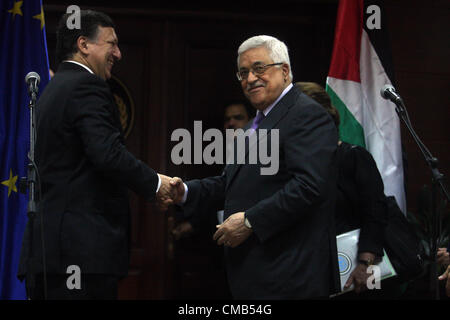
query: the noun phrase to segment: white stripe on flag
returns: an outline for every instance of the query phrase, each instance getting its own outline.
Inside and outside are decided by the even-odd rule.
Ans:
[[[362,125],[364,129],[366,147],[372,155],[376,162],[384,183],[386,195],[394,195],[402,211],[406,214],[406,202],[404,190],[404,184],[401,141],[399,119],[395,111],[395,105],[391,102],[382,98],[380,94],[380,89],[386,84],[391,83],[375,51],[365,30],[363,30],[361,42],[360,69],[362,101],[363,105],[362,110]]]
[[[361,83],[349,80],[337,79],[338,78],[328,77],[327,82],[328,86],[336,93],[348,109],[359,123],[362,124],[363,121],[361,91]]]

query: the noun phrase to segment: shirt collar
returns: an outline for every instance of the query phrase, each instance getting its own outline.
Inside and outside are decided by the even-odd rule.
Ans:
[[[67,62],[76,64],[84,68],[92,74],[94,74],[94,73],[90,68],[83,64],[72,60],[66,60],[62,62]]]
[[[277,99],[270,105],[265,109],[262,111],[266,117],[268,114],[273,108],[286,94],[293,86],[293,85],[291,82],[283,91]],[[262,112],[260,111],[258,110],[258,112]]]

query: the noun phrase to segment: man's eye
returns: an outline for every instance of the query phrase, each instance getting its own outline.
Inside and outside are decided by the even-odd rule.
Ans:
[[[263,66],[256,66],[255,68],[254,66],[254,71],[258,73],[263,73],[265,69]]]

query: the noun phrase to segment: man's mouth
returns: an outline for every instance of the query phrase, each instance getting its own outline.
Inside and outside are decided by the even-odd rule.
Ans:
[[[256,85],[258,86],[254,86],[247,89],[248,92],[250,93],[258,91],[259,88],[263,88],[265,86],[261,85]]]

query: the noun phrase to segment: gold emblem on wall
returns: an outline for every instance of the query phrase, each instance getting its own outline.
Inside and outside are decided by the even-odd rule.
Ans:
[[[129,91],[125,85],[116,77],[112,76],[108,81],[110,87],[112,92],[119,112],[119,116],[122,127],[123,133],[126,139],[134,126],[134,119],[135,109],[134,102]]]

